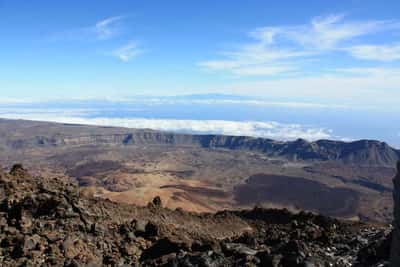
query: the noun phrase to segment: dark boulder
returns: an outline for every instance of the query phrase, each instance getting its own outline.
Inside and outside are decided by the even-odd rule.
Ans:
[[[157,196],[152,200],[152,204],[156,207],[162,207],[162,201],[160,197],[158,196]]]

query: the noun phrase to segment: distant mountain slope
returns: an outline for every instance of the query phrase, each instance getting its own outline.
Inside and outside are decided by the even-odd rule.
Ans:
[[[156,196],[160,196],[170,209],[180,208],[195,212],[213,212],[226,209],[250,208],[257,204],[267,207],[284,207],[295,210],[306,210],[353,220],[392,222],[392,177],[395,172],[395,164],[399,158],[399,151],[379,141],[365,140],[350,142],[323,140],[312,142],[300,139],[286,142],[260,138],[238,136],[181,134],[143,129],[136,129],[14,120],[0,120],[0,165],[10,167],[17,162],[24,164],[36,175],[58,174],[67,176],[96,196],[118,202],[140,205],[145,205]]]
[[[198,135],[171,133],[161,131],[132,129],[112,127],[90,126],[14,120],[0,120],[0,149],[16,149],[38,147],[74,145],[157,145],[188,146],[206,148],[217,148],[261,152],[269,156],[283,157],[293,160],[329,161],[337,161],[348,164],[367,165],[394,167],[400,158],[400,151],[393,148],[383,142],[372,140],[362,140],[351,142],[347,142],[327,140],[322,140],[311,142],[301,139],[285,142],[268,139],[239,136],[211,135]]]

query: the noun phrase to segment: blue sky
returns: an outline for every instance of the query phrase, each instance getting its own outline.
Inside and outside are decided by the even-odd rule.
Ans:
[[[0,0],[0,33],[2,37],[0,44],[0,86],[3,99],[42,99],[72,97],[78,98],[121,97],[133,95],[172,95],[214,92],[255,96],[296,101],[357,103],[361,105],[384,104],[395,105],[393,96],[399,97],[400,25],[399,11],[400,5],[399,1],[307,1],[307,5],[299,1],[238,1],[103,1],[38,1]]]
[[[198,95],[205,94],[208,102],[215,98],[212,106],[198,105],[198,111],[189,110],[183,101],[187,98],[179,99],[176,117],[199,120],[266,121],[275,120],[286,123],[293,129],[290,136],[298,130],[295,125],[305,123],[317,131],[316,138],[381,138],[399,146],[400,128],[395,125],[394,113],[400,113],[400,1],[339,0],[335,1],[231,1],[100,1],[42,1],[0,0],[0,102],[3,106],[17,103],[47,102],[36,107],[49,107],[51,102],[58,101],[83,100],[87,107],[99,107],[97,100],[131,103],[138,96],[163,96]],[[152,102],[146,106],[147,114],[129,113],[132,117],[161,118],[163,114],[171,114],[171,101],[177,103],[175,98],[162,104],[156,113],[151,110]],[[243,113],[237,117],[228,115],[238,107],[229,106],[226,113],[214,112],[228,104],[241,105]],[[372,114],[383,123],[353,129],[354,121],[359,121],[361,126],[367,124]],[[340,118],[346,119],[344,124],[340,124]],[[320,135],[320,128],[327,132]],[[13,114],[9,109],[4,114]],[[386,134],[377,135],[380,130]],[[112,116],[102,113],[102,117]],[[172,115],[167,119],[177,119]],[[324,114],[331,114],[324,119]]]

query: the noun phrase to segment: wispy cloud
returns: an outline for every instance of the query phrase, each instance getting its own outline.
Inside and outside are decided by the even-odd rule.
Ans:
[[[311,76],[304,76],[285,78],[256,81],[236,81],[232,84],[227,84],[222,87],[217,87],[231,93],[274,98],[294,99],[294,96],[297,100],[304,99],[312,103],[335,103],[346,106],[351,105],[373,106],[388,110],[397,108],[397,103],[400,96],[399,86],[400,84],[400,68],[346,68],[342,69],[332,70],[326,74]]]
[[[124,25],[125,16],[112,16],[98,21],[91,26],[84,27],[63,32],[53,35],[51,39],[59,41],[60,40],[74,40],[97,41],[103,41],[110,40],[116,37],[121,35],[123,31]],[[134,41],[131,41],[126,44],[113,50],[104,51],[102,54],[107,55],[111,55],[116,57],[122,61],[127,62],[138,55],[145,51],[139,47],[138,43]]]
[[[110,17],[103,20],[99,21],[91,28],[95,33],[98,39],[103,40],[109,39],[117,35],[120,31],[120,23],[123,18],[123,16],[113,16],[115,17]]]
[[[144,50],[140,48],[136,41],[132,41],[127,44],[115,50],[114,50],[112,54],[119,59],[125,62],[127,62],[131,60],[133,58],[144,52]]]
[[[337,14],[313,18],[308,24],[303,25],[285,26],[263,27],[253,30],[248,34],[254,41],[239,45],[237,49],[221,52],[222,58],[214,60],[209,60],[198,63],[199,66],[211,71],[223,71],[242,76],[273,76],[283,74],[290,74],[301,69],[307,60],[318,59],[331,52],[348,52],[355,57],[360,58],[365,57],[369,51],[374,50],[379,52],[384,55],[386,59],[392,58],[397,58],[394,54],[398,53],[397,47],[380,47],[352,46],[353,42],[362,37],[373,34],[396,29],[400,29],[400,22],[388,20],[345,21],[345,16],[341,14]]]
[[[391,45],[361,45],[353,46],[346,49],[351,53],[351,55],[357,59],[366,60],[381,61],[385,62],[394,61],[400,60],[400,44],[395,44]]]
[[[386,30],[391,29],[395,26],[399,27],[400,25],[391,21],[380,21],[376,20],[364,21],[352,21],[348,22],[344,21],[344,15],[340,14],[336,14],[334,15],[322,16],[314,18],[311,20],[310,24],[306,25],[289,27],[281,27],[279,32],[282,38],[285,38],[306,48],[309,48],[321,50],[327,50],[334,49],[343,44],[343,42],[354,39],[354,38]]]
[[[124,16],[113,16],[113,17],[109,17],[102,20],[96,21],[93,25],[85,26],[56,33],[51,36],[50,40],[54,41],[67,40],[90,40],[88,41],[97,40],[107,40],[117,36],[122,32],[122,28]]]
[[[224,52],[225,59],[205,61],[198,63],[199,66],[211,71],[227,71],[233,74],[241,76],[270,76],[293,71],[298,68],[298,62],[290,61],[293,59],[304,57],[311,54],[313,52],[300,51],[296,51],[288,49],[283,49],[266,46],[262,43],[257,43],[255,44],[250,44],[242,46],[239,50],[235,51]]]

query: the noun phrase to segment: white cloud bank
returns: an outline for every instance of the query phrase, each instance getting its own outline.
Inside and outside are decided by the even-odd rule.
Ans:
[[[217,134],[260,137],[281,140],[293,140],[299,138],[310,140],[327,139],[339,139],[332,135],[332,130],[321,128],[309,127],[297,124],[288,124],[275,122],[245,121],[209,120],[189,120],[167,119],[126,118],[85,118],[81,116],[87,112],[87,110],[79,110],[71,111],[55,110],[51,111],[47,110],[36,110],[12,111],[0,111],[0,117],[10,119],[20,119],[66,123],[93,125],[110,126],[133,128],[141,128],[168,131],[184,133],[213,134]]]

